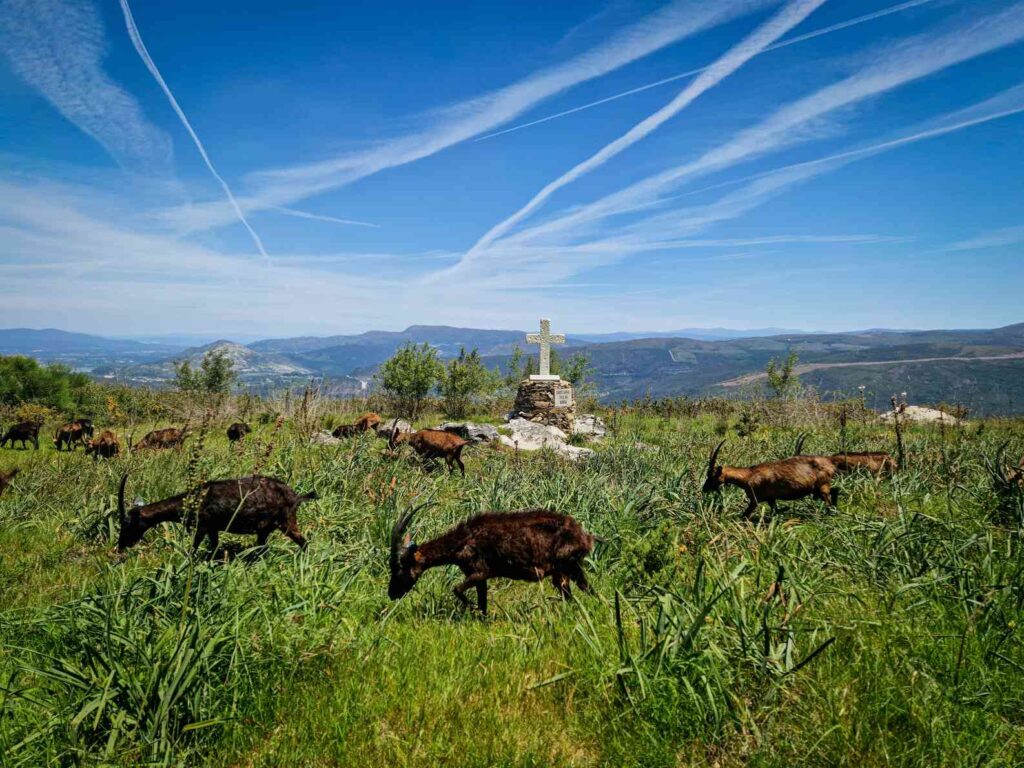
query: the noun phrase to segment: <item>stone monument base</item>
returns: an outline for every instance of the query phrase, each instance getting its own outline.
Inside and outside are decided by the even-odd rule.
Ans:
[[[539,380],[532,378],[521,382],[518,389],[513,410],[513,417],[518,416],[533,422],[557,427],[568,435],[572,434],[575,421],[575,401],[571,385],[557,377]]]

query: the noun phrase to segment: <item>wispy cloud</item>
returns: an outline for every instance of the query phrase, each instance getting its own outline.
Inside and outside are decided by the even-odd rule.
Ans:
[[[648,215],[627,225],[618,226],[606,237],[582,241],[571,232],[557,231],[542,239],[534,233],[527,237],[514,236],[495,242],[487,251],[485,260],[462,265],[461,279],[493,287],[502,286],[512,274],[521,286],[567,278],[582,272],[646,253],[675,250],[719,242],[741,245],[743,240],[693,240],[694,236],[718,224],[738,218],[792,187],[853,162],[916,143],[937,138],[1024,113],[1024,86],[1016,86],[969,107],[949,113],[894,138],[790,165],[747,177],[740,188],[710,203]],[[763,238],[753,238],[750,244],[767,244]],[[436,273],[426,278],[425,283],[436,281]]]
[[[969,239],[953,243],[946,247],[947,251],[970,251],[1014,245],[1024,243],[1024,226],[1011,227],[998,229],[983,233]]]
[[[341,218],[311,213],[291,208],[275,206],[269,209],[273,211],[294,217],[346,225],[351,225],[375,228],[379,228],[380,225],[363,221]]]
[[[565,110],[522,123],[478,137],[474,141],[479,142],[518,131],[578,113],[697,75],[709,69],[710,64],[677,74]],[[756,55],[774,51],[840,31],[933,2],[936,0],[910,0],[898,4],[841,22],[767,46]]]
[[[34,88],[68,120],[100,144],[118,164],[130,170],[170,173],[172,150],[170,138],[146,119],[137,101],[110,78],[102,64],[107,48],[104,26],[94,6],[85,0],[5,0],[0,6],[0,44],[18,75]]]
[[[850,76],[782,107],[758,125],[749,128],[690,162],[672,167],[554,219],[511,236],[518,242],[595,227],[600,221],[663,204],[682,185],[698,177],[724,170],[807,139],[806,128],[828,115],[945,69],[1024,39],[1024,3],[1017,3],[1004,11],[979,18],[940,34],[925,34],[878,50],[872,58],[873,63]]]
[[[249,234],[261,255],[269,264],[269,257],[259,236],[247,220],[227,183],[217,171],[209,157],[204,146],[156,66],[144,44],[133,17],[127,0],[119,0],[129,36],[139,56],[164,93],[173,109],[195,145],[209,171],[221,187],[237,217]]]
[[[691,104],[704,93],[717,85],[770,44],[802,21],[825,2],[825,0],[793,0],[771,19],[721,57],[666,105],[635,125],[628,131],[570,170],[548,184],[515,213],[490,229],[467,253],[463,261],[468,262],[483,249],[510,230],[539,207],[557,191],[597,168],[652,133]]]
[[[345,185],[387,169],[421,160],[504,124],[556,94],[606,74],[702,31],[760,9],[776,4],[779,0],[677,0],[621,30],[607,41],[564,63],[541,70],[518,82],[487,94],[438,110],[426,117],[431,127],[383,141],[370,148],[309,164],[254,173],[249,179],[255,191],[239,202],[248,211],[291,205],[299,200]],[[174,208],[164,215],[168,222],[186,231],[224,225],[230,212],[221,203]]]

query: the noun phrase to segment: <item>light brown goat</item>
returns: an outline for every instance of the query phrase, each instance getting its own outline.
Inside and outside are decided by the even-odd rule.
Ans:
[[[822,456],[834,462],[838,474],[844,474],[863,469],[875,475],[890,475],[896,472],[898,466],[896,461],[888,452],[845,452],[841,453]],[[797,439],[794,452],[796,456],[803,456],[803,449],[807,434],[800,434]]]
[[[105,430],[96,438],[88,441],[85,450],[86,455],[92,455],[95,460],[99,458],[110,459],[117,455],[120,451],[120,444],[115,434],[109,430]]]
[[[172,428],[167,428],[158,430],[154,430],[146,434],[140,442],[133,448],[130,443],[128,447],[137,450],[142,450],[151,449],[158,450],[176,448],[180,448],[188,435],[188,422],[182,429]]]
[[[396,424],[389,439],[389,446],[392,451],[396,451],[403,443],[407,443],[422,457],[428,459],[444,458],[450,472],[454,472],[454,466],[456,463],[465,477],[465,466],[461,459],[461,453],[464,447],[471,443],[453,434],[441,430],[425,429],[409,433],[400,433]]]
[[[332,436],[336,438],[343,438],[347,437],[374,429],[380,424],[382,420],[378,413],[368,412],[358,419],[355,423],[339,425],[332,432]]]
[[[17,467],[6,473],[0,471],[0,496],[2,496],[7,487],[11,484],[14,478],[20,471]]]
[[[731,467],[717,464],[718,455],[725,442],[724,440],[711,452],[703,491],[707,493],[719,491],[723,485],[732,485],[740,488],[747,494],[748,504],[743,513],[746,520],[755,512],[760,503],[768,503],[774,513],[778,501],[794,500],[810,496],[814,496],[830,507],[835,507],[839,492],[830,485],[837,471],[835,465],[829,458],[816,456],[797,456],[782,460],[764,463],[748,467]]]

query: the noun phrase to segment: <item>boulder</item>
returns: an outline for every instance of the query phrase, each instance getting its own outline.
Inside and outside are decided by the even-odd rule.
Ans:
[[[577,417],[573,427],[573,434],[586,436],[592,441],[602,440],[606,434],[607,429],[605,424],[601,418],[591,414],[585,414]]]
[[[532,451],[548,448],[569,459],[576,460],[588,457],[594,453],[592,449],[568,445],[566,433],[556,427],[537,423],[521,418],[514,418],[509,421],[508,426],[512,434],[509,436],[501,435],[500,440],[503,445],[523,451]]]
[[[470,422],[445,422],[436,429],[456,434],[464,439],[479,443],[484,443],[498,441],[500,437],[497,428],[491,425],[480,425]]]
[[[900,407],[900,420],[903,421],[929,423],[938,423],[943,422],[949,425],[958,425],[964,422],[940,410],[920,406],[910,405]],[[879,418],[886,421],[892,421],[894,417],[893,411],[889,411]]]
[[[310,439],[310,443],[316,445],[339,445],[343,443],[343,441],[331,435],[331,433],[325,430],[323,430],[314,434]]]
[[[411,423],[403,419],[399,418],[385,420],[378,424],[375,428],[377,436],[384,439],[388,439],[391,435],[396,425],[400,433],[408,433],[414,431]]]

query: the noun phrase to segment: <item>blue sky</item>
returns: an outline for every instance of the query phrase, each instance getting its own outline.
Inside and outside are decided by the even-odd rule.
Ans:
[[[1024,321],[1024,0],[739,0],[652,2],[389,3],[76,0],[0,0],[0,326],[54,327],[108,334],[208,333],[241,336],[342,333],[420,323],[532,329],[540,315],[567,332],[768,326],[828,330],[874,327],[986,327]]]

